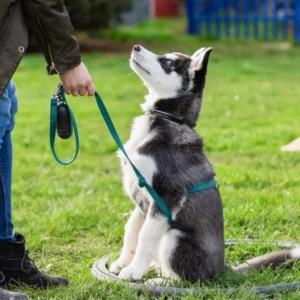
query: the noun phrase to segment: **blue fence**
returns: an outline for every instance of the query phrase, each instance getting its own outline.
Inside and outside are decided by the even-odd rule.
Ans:
[[[229,39],[233,38],[238,39],[282,40],[292,39],[298,44],[300,44],[300,0],[186,0],[186,6],[188,21],[188,30],[189,34],[195,34],[200,35],[213,36],[219,39]]]

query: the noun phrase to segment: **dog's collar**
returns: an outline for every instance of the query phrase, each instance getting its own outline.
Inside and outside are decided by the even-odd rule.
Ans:
[[[150,115],[159,117],[166,120],[178,124],[176,125],[180,125],[185,124],[185,123],[184,119],[176,117],[175,116],[163,111],[157,110],[152,110],[145,112],[145,115]]]

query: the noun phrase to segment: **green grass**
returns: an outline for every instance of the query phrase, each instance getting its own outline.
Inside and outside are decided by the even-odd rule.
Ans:
[[[103,29],[92,33],[96,37],[107,37],[113,40],[121,42],[128,42],[145,41],[150,43],[173,42],[186,42],[191,40],[189,36],[185,35],[187,31],[187,22],[186,18],[166,18],[162,19],[146,20],[137,26],[122,26],[115,28]],[[240,22],[236,25],[233,20],[227,27],[227,22],[212,23],[203,22],[199,23],[199,34],[194,37],[197,39],[204,39],[212,41],[218,40],[217,32],[219,31],[219,39],[229,42],[240,43],[244,43],[247,39],[243,36],[248,26],[249,36],[248,41],[252,41],[257,40],[263,42],[266,38],[269,42],[273,37],[275,28],[277,31],[277,41],[283,41],[285,38],[292,43],[294,43],[293,33],[290,24],[275,23],[271,22],[266,23],[260,22],[257,25],[257,37],[254,39],[255,27],[255,23],[251,22],[247,24]],[[284,26],[286,31],[286,37],[283,36]],[[228,27],[229,37],[227,36],[226,31]],[[210,32],[206,29],[210,25]],[[237,40],[236,36],[237,34],[239,37]],[[265,34],[265,26],[266,28],[266,37]],[[219,25],[219,30],[216,29]]]
[[[95,33],[96,36],[103,36],[118,41],[126,41],[133,42],[139,40],[150,42],[168,42],[174,40],[174,38],[178,38],[178,35],[174,35],[174,32],[179,33],[184,33],[185,20],[181,18],[177,19],[163,19],[147,20],[138,25],[134,27],[130,26],[122,26],[115,28],[103,29]],[[190,38],[184,35],[181,35],[181,39]]]
[[[77,119],[81,140],[80,153],[76,161],[70,166],[60,166],[54,159],[49,148],[49,99],[58,84],[58,77],[46,75],[44,59],[39,55],[27,55],[13,78],[18,87],[19,105],[16,128],[13,134],[14,145],[13,206],[15,229],[27,236],[27,246],[41,270],[53,274],[67,276],[73,284],[68,288],[59,290],[39,291],[24,289],[33,299],[151,299],[148,294],[138,294],[130,289],[98,281],[91,276],[91,267],[94,261],[104,255],[110,254],[112,259],[116,258],[121,248],[124,225],[133,205],[123,194],[119,162],[115,153],[117,149],[101,117],[93,98],[67,98]],[[254,238],[288,240],[295,241],[300,239],[300,187],[299,182],[300,154],[280,153],[279,147],[300,135],[299,49],[282,50],[277,44],[271,49],[263,44],[250,43],[242,44],[200,41],[196,38],[187,38],[184,43],[180,41],[151,46],[152,50],[159,48],[158,52],[181,51],[191,54],[199,47],[212,45],[214,50],[211,56],[202,111],[197,130],[204,139],[206,152],[216,170],[224,203],[225,237],[235,239]],[[139,106],[146,92],[140,81],[128,66],[129,53],[113,54],[91,53],[84,54],[83,58],[91,73],[97,88],[104,100],[123,141],[129,137],[132,119],[141,113]],[[205,288],[241,287],[241,291],[233,296],[212,293],[209,299],[266,299],[250,292],[244,293],[243,288],[299,280],[300,270],[298,263],[294,268],[239,276],[230,273],[221,275],[205,284]],[[242,262],[248,256],[261,254],[278,248],[264,245],[249,246],[241,245],[226,249],[226,262],[232,265]],[[61,157],[71,156],[73,148],[72,141],[63,142],[57,141],[57,147]],[[273,299],[300,299],[299,291],[274,295]],[[171,299],[199,299],[192,296]]]

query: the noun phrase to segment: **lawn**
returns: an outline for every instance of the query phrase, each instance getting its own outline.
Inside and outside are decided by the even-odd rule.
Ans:
[[[68,98],[77,120],[81,139],[80,152],[76,161],[70,166],[61,166],[53,158],[49,144],[49,100],[59,82],[57,76],[46,76],[43,57],[36,54],[26,56],[13,79],[18,86],[19,106],[16,128],[13,134],[14,148],[13,201],[15,228],[26,236],[28,249],[42,271],[67,276],[73,284],[67,289],[43,291],[24,290],[34,299],[150,299],[148,294],[138,294],[130,289],[98,281],[91,276],[91,267],[94,261],[104,255],[110,254],[112,259],[116,258],[122,245],[123,228],[133,205],[123,194],[119,162],[116,156],[117,147],[111,137],[101,117],[93,98]],[[196,129],[204,139],[206,152],[216,170],[224,205],[225,227],[225,238],[230,239],[258,238],[295,241],[300,240],[300,187],[299,183],[300,153],[281,153],[279,147],[300,135],[299,49],[293,48],[287,49],[280,44],[207,42],[194,38],[183,38],[158,45],[151,43],[150,48],[160,53],[179,51],[191,54],[201,46],[214,46],[209,67],[201,117]],[[105,102],[123,141],[129,137],[132,119],[141,113],[139,105],[147,91],[128,65],[129,51],[117,54],[101,53],[83,53],[83,59],[92,74],[96,87]],[[221,275],[205,284],[203,288],[226,287],[241,287],[241,292],[234,295],[211,294],[211,299],[266,299],[244,291],[243,288],[300,280],[300,263],[292,269],[285,269],[274,272],[266,271],[245,276],[230,274]],[[249,246],[241,245],[226,249],[226,261],[232,265],[243,262],[246,256],[259,255],[278,248],[274,246],[264,245]],[[71,156],[73,150],[73,141],[57,141],[57,148],[62,159]],[[300,299],[299,290],[275,295],[274,299]],[[192,295],[181,299],[199,299]]]

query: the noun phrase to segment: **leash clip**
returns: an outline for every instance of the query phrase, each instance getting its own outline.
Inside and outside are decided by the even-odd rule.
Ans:
[[[62,93],[63,86],[61,82],[58,86],[57,90],[53,96],[53,98],[55,98],[56,99],[58,103],[64,102],[61,95]]]

